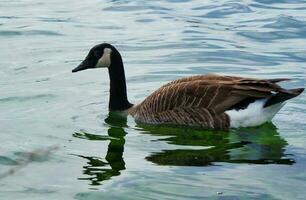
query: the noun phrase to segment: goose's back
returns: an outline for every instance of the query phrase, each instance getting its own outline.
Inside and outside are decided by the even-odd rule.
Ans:
[[[193,76],[175,80],[164,85],[147,97],[144,101],[132,108],[128,111],[134,116],[136,120],[147,123],[154,123],[174,124],[196,126],[217,129],[227,129],[229,126],[229,118],[225,112],[226,110],[234,108],[236,106],[244,106],[243,104],[253,99],[265,98],[271,95],[271,91],[276,92],[282,90],[275,82],[282,80],[280,79],[267,80],[247,79],[239,77],[211,75],[201,75],[199,76]]]

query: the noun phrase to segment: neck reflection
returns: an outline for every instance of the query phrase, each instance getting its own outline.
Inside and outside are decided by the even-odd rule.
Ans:
[[[110,112],[108,117],[105,119],[105,123],[109,126],[108,132],[108,136],[105,136],[88,133],[83,132],[81,133],[74,133],[73,136],[78,138],[90,140],[110,140],[108,147],[107,153],[104,160],[98,157],[78,155],[77,156],[84,158],[88,160],[87,165],[83,166],[83,173],[87,177],[77,178],[80,180],[85,180],[90,181],[90,185],[101,185],[103,181],[108,180],[115,176],[119,176],[122,170],[125,170],[125,163],[123,157],[124,148],[125,140],[124,138],[127,133],[123,130],[127,125],[127,119],[121,116],[119,116],[115,113]]]

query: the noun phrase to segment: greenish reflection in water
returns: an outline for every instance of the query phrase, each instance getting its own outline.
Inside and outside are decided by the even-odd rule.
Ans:
[[[114,176],[120,175],[120,171],[125,170],[125,163],[123,159],[124,146],[125,142],[124,136],[127,134],[123,128],[127,126],[127,119],[116,115],[116,113],[110,113],[108,117],[104,120],[110,127],[108,130],[108,136],[104,136],[82,132],[83,133],[74,133],[73,136],[78,138],[92,140],[110,140],[110,141],[105,159],[107,162],[102,161],[100,158],[87,156],[77,155],[78,156],[84,158],[88,160],[87,164],[83,168],[83,174],[88,176],[85,178],[79,178],[79,180],[89,180],[91,185],[101,185],[101,182],[110,179]]]
[[[228,132],[200,130],[191,128],[181,127],[158,126],[138,124],[137,129],[144,134],[149,134],[153,136],[164,136],[154,141],[164,141],[170,145],[168,149],[162,149],[147,156],[146,160],[158,165],[179,166],[208,166],[223,162],[230,163],[261,164],[277,164],[292,165],[296,161],[287,157],[291,155],[284,154],[287,143],[279,134],[276,127],[271,122],[259,127],[239,129],[232,130]],[[89,180],[91,185],[100,185],[103,181],[108,180],[115,176],[119,176],[122,170],[125,170],[125,163],[123,156],[126,133],[124,129],[127,125],[127,119],[115,113],[110,113],[105,122],[109,125],[108,136],[104,136],[87,133],[74,133],[73,136],[79,138],[91,140],[109,140],[108,150],[105,157],[106,163],[99,158],[79,155],[78,156],[88,160],[87,165],[84,166],[83,174],[89,176],[86,178],[78,178],[81,180]]]
[[[216,162],[237,163],[260,164],[285,164],[290,165],[296,162],[290,158],[286,158],[287,155],[284,153],[287,142],[282,138],[280,136],[272,122],[259,127],[232,130],[229,132],[221,132],[174,128],[166,128],[147,126],[143,129],[148,133],[154,135],[160,135],[169,136],[168,138],[158,139],[163,140],[170,144],[181,145],[176,149],[167,149],[152,154],[145,159],[159,165],[184,166],[206,166],[215,164]],[[198,147],[197,149],[183,148],[183,146]]]

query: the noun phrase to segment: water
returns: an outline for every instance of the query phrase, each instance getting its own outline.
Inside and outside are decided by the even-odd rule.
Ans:
[[[38,157],[15,173],[0,180],[0,199],[140,199],[305,199],[306,175],[306,122],[306,108],[305,93],[287,103],[271,123],[260,127],[219,132],[137,125],[132,118],[122,119],[108,113],[108,75],[106,70],[89,70],[75,74],[70,72],[82,60],[93,45],[106,41],[115,45],[121,53],[125,64],[129,99],[134,103],[139,102],[157,88],[168,81],[184,76],[197,74],[218,73],[263,78],[287,77],[294,80],[281,84],[287,88],[306,87],[306,1],[298,0],[291,1],[257,0],[227,1],[176,0],[158,1],[131,0],[114,1],[83,1],[1,0],[0,5],[0,125],[1,129],[0,164],[1,175],[32,156],[31,152],[39,148],[39,152],[54,146],[58,148],[47,155]]]

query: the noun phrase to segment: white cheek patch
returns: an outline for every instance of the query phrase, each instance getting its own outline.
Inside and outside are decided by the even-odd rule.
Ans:
[[[98,61],[96,65],[96,68],[108,68],[111,64],[111,56],[112,50],[109,48],[105,48],[104,51],[103,55]]]

